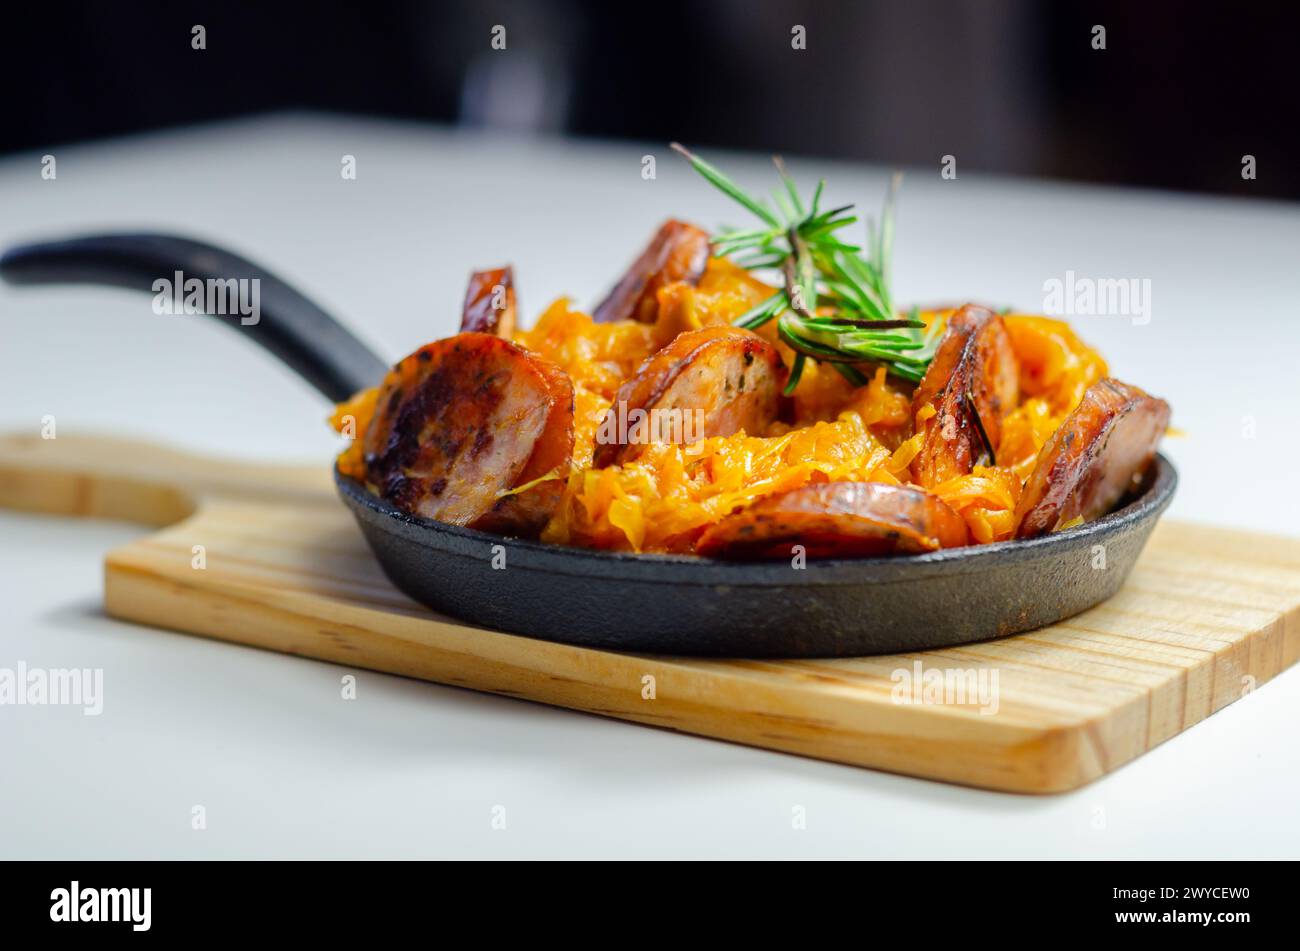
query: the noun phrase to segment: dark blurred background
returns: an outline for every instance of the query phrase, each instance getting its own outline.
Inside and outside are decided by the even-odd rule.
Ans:
[[[593,0],[465,0],[458,2],[354,3],[320,2],[301,7],[254,3],[9,4],[0,16],[0,74],[5,90],[0,152],[44,148],[69,142],[264,111],[314,109],[607,138],[634,138],[923,165],[954,155],[960,171],[986,171],[1218,193],[1300,198],[1300,4],[1109,2],[751,0],[604,2]],[[191,27],[205,26],[207,49],[191,49]],[[491,30],[506,26],[506,51],[491,49]],[[1257,179],[1242,180],[1242,156],[1256,158]],[[792,50],[792,28],[806,29],[807,49]],[[1105,50],[1093,49],[1095,25],[1105,26]]]

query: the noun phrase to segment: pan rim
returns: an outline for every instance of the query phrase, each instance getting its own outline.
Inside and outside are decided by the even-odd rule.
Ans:
[[[968,546],[917,555],[848,559],[815,559],[796,572],[785,562],[733,562],[693,556],[600,551],[493,534],[412,515],[369,492],[361,483],[334,468],[335,483],[346,502],[381,517],[376,521],[388,532],[401,535],[409,541],[447,553],[488,561],[494,557],[494,546],[506,546],[511,566],[592,578],[684,585],[737,586],[860,584],[864,582],[887,583],[943,574],[973,574],[1003,566],[1008,562],[1033,560],[1105,541],[1135,524],[1159,517],[1172,499],[1178,480],[1176,469],[1162,453],[1156,454],[1153,469],[1140,492],[1124,506],[1092,522],[1037,538]]]

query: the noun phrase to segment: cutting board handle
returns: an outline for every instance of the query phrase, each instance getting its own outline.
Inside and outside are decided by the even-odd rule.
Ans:
[[[187,517],[207,502],[223,500],[266,500],[278,504],[319,504],[322,497],[333,497],[328,465],[302,466],[267,465],[209,458],[134,439],[56,434],[54,438],[43,438],[42,433],[13,433],[0,435],[0,507],[35,512],[116,519],[156,526],[172,524]]]
[[[341,402],[359,390],[379,383],[386,370],[385,363],[352,333],[308,297],[268,271],[233,252],[208,244],[171,234],[105,234],[12,247],[0,257],[0,277],[13,285],[100,284],[149,292],[172,313],[173,304],[183,312],[188,300],[271,353],[332,402]],[[190,298],[188,288],[204,291]]]

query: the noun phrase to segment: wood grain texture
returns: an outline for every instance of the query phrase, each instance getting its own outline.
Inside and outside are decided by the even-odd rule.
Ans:
[[[385,579],[329,483],[327,467],[266,467],[198,459],[151,446],[88,438],[1,437],[0,505],[32,511],[129,519],[164,527],[107,555],[104,597],[108,613],[122,619],[357,667],[420,678],[823,759],[1001,790],[1045,793],[1075,788],[1119,767],[1267,681],[1300,657],[1300,541],[1171,522],[1160,525],[1128,584],[1115,598],[1063,624],[992,642],[918,654],[810,661],[706,660],[628,655],[566,646],[477,628],[432,613],[395,590]],[[924,671],[960,671],[997,678],[996,713],[973,702],[897,703],[897,670],[914,671],[918,661]],[[204,546],[206,568],[192,567],[195,545]],[[646,677],[654,678],[654,699],[645,699]]]

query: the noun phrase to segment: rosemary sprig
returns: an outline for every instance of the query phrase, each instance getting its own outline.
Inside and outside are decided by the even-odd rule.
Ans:
[[[675,142],[671,147],[685,157],[704,178],[755,215],[762,224],[754,228],[725,230],[712,241],[715,256],[729,257],[748,270],[776,271],[781,277],[781,289],[736,320],[736,324],[751,330],[775,319],[779,336],[796,354],[785,392],[794,391],[808,358],[829,364],[857,386],[868,381],[857,364],[884,365],[891,374],[915,382],[922,378],[938,344],[937,333],[927,331],[915,308],[903,319],[895,311],[889,287],[896,193],[902,176],[893,175],[878,224],[869,220],[867,251],[842,239],[837,233],[858,221],[849,204],[824,211],[820,208],[825,182],[820,180],[810,202],[804,202],[779,156],[773,160],[782,185],[774,194],[771,205],[749,194],[720,170]]]

